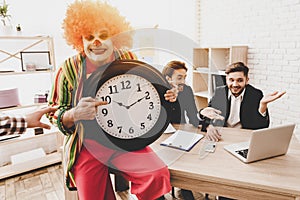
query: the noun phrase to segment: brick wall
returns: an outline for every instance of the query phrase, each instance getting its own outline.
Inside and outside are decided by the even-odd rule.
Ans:
[[[223,1],[217,0],[198,0],[199,8],[199,14],[197,26],[197,38],[200,46],[217,46],[240,45],[246,45],[249,47],[248,54],[248,65],[250,69],[250,83],[256,87],[260,88],[265,94],[278,90],[288,92],[282,98],[269,104],[269,108],[271,117],[271,126],[293,122],[297,124],[296,129],[296,134],[300,137],[300,35],[300,0],[253,0],[249,1],[241,0],[227,0]]]

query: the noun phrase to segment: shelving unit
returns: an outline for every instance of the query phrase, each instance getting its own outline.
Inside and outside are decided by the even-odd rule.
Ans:
[[[216,47],[198,48],[194,48],[193,53],[193,84],[192,82],[197,108],[199,109],[207,106],[208,102],[212,96],[217,82],[217,84],[221,84],[219,82],[224,79],[225,75],[225,69],[230,63],[241,61],[247,64],[247,60],[248,46],[232,46],[228,47]],[[218,82],[215,80],[218,79]]]
[[[19,106],[10,108],[0,109],[0,112],[11,114],[24,114],[41,106],[45,106],[45,103],[34,103],[34,91],[31,91],[33,87],[36,88],[45,87],[50,89],[53,82],[54,73],[56,69],[54,53],[53,38],[49,36],[31,36],[14,35],[10,36],[0,36],[0,72],[0,83],[1,89],[7,87],[15,87],[25,94],[32,92],[33,94],[29,94],[28,97],[32,103],[26,104],[22,104]],[[62,134],[53,126],[50,131],[44,129],[44,133],[36,136],[33,129],[27,129],[26,133],[17,138],[1,141],[0,142],[0,179],[2,179],[42,167],[61,162],[61,157]],[[23,71],[21,65],[21,52],[32,52],[41,51],[45,52],[45,49],[49,58],[49,69],[44,71]],[[22,155],[20,161],[16,163],[12,163],[12,156],[16,155]],[[46,155],[37,155],[34,153],[41,149]],[[48,121],[45,116],[41,119],[45,123],[49,122]]]
[[[4,62],[13,61],[19,61],[20,63],[20,68],[21,66],[21,52],[32,51],[36,51],[41,50],[41,46],[46,46],[42,49],[49,51],[50,61],[50,63],[49,63],[52,67],[51,71],[55,71],[55,62],[54,47],[53,38],[49,36],[25,36],[19,35],[1,36],[0,34],[0,40],[1,44],[0,51],[0,65],[6,63]],[[12,48],[13,46],[18,48]],[[1,68],[0,66],[0,70],[1,72]]]
[[[60,133],[54,129],[55,130],[45,132],[44,134],[38,135],[34,135],[31,131],[27,132],[23,135],[17,138],[12,139],[4,141],[0,141],[0,179],[6,178],[12,176],[29,171],[46,166],[61,162],[61,153],[59,148],[61,145],[61,141],[62,140],[58,139]],[[11,162],[11,156],[21,153],[28,152],[37,148],[42,148],[46,154],[45,156],[37,158],[30,158],[31,156],[29,154],[24,162],[13,164]]]
[[[10,35],[6,36],[0,35],[0,44],[1,42],[0,51],[0,89],[7,89],[18,88],[21,106],[34,105],[34,96],[38,93],[45,94],[45,92],[50,90],[52,85],[56,68],[53,37],[45,35],[32,36],[18,35]],[[37,64],[43,62],[46,66],[31,71],[26,69],[26,62]]]

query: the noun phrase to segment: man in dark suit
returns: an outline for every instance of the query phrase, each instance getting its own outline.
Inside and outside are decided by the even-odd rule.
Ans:
[[[200,119],[197,116],[198,112],[195,103],[193,92],[190,86],[186,85],[185,80],[187,76],[187,72],[188,68],[186,67],[184,62],[174,60],[167,63],[162,72],[163,76],[165,76],[167,80],[172,86],[177,88],[178,92],[177,100],[171,105],[170,122],[173,123],[179,123],[177,124],[184,123],[182,124],[189,123],[193,125],[193,126],[198,127],[201,123]],[[188,123],[186,120],[185,113],[188,118]]]
[[[226,86],[217,88],[214,95],[209,103],[209,107],[212,107],[221,111],[221,114],[224,118],[224,120],[213,120],[212,118],[204,117],[204,111],[200,109],[200,117],[206,120],[202,127],[202,131],[207,131],[207,138],[214,141],[218,141],[221,139],[221,135],[215,126],[223,126],[236,128],[255,129],[265,128],[269,126],[269,115],[267,107],[267,104],[281,97],[286,92],[277,92],[264,96],[262,91],[248,84],[249,78],[248,76],[249,68],[241,62],[237,62],[228,66],[225,72],[226,74]]]

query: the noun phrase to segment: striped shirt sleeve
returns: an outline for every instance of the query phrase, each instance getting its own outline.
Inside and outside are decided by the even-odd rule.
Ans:
[[[22,116],[15,116],[1,115],[0,118],[0,136],[4,135],[15,134],[21,134],[25,132],[27,127],[27,123],[24,117]]]
[[[78,76],[76,68],[78,64],[77,64],[80,59],[80,57],[72,57],[65,61],[63,65],[59,68],[55,77],[53,86],[52,91],[50,95],[49,104],[51,106],[58,106],[58,110],[56,111],[54,115],[48,115],[48,117],[51,123],[57,126],[61,132],[67,135],[72,133],[67,133],[63,127],[63,125],[59,119],[60,119],[60,117],[64,112],[72,107],[72,92],[74,87],[73,83],[77,76]]]

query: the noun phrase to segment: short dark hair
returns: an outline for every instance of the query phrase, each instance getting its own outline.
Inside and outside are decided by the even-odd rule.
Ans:
[[[168,62],[166,66],[164,68],[162,72],[163,76],[167,77],[165,76],[167,76],[171,77],[173,74],[175,70],[179,69],[183,69],[187,71],[188,69],[185,65],[185,63],[184,62],[173,60],[175,61],[172,61]]]
[[[248,77],[249,68],[242,62],[236,62],[231,64],[226,68],[225,73],[228,74],[235,72],[243,72],[246,77]]]

